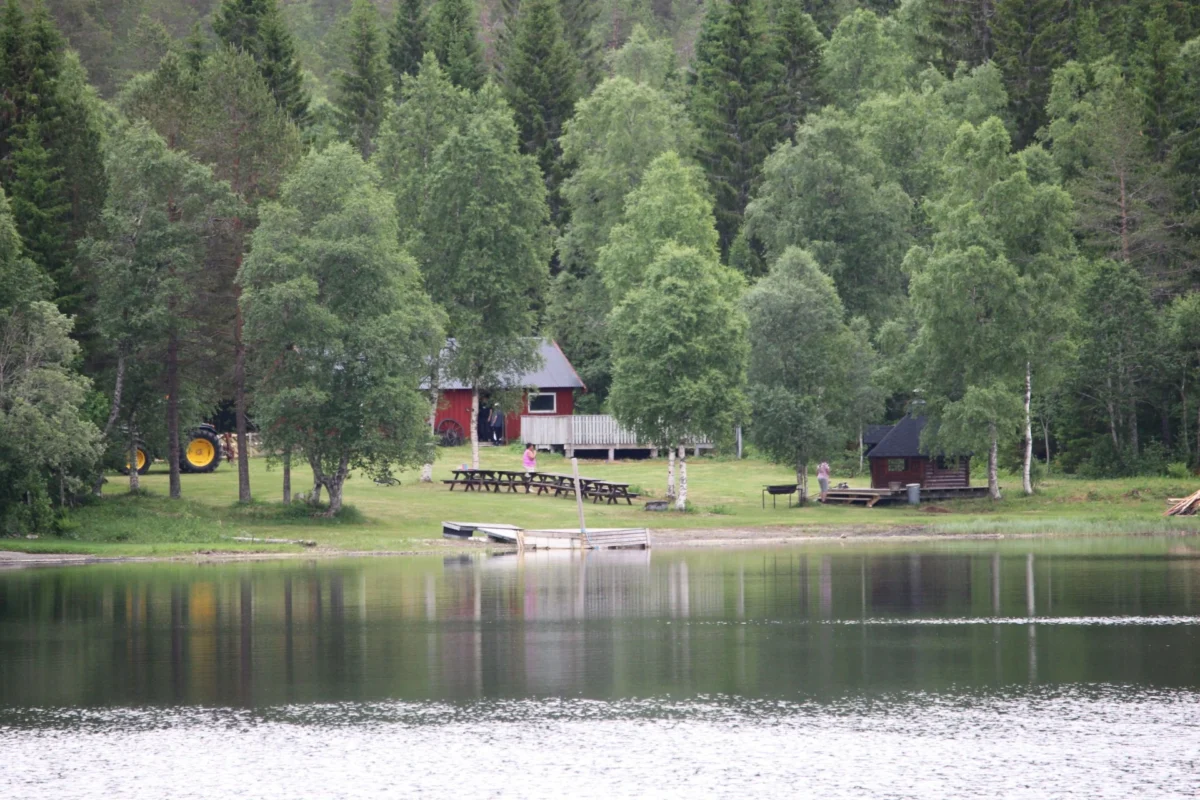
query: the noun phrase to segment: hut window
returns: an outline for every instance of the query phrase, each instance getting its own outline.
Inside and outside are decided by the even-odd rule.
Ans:
[[[528,397],[528,405],[529,413],[534,414],[555,414],[557,409],[556,396],[554,393],[530,393]]]
[[[887,468],[888,472],[903,472],[907,470],[907,459],[894,459],[888,459],[887,464]]]

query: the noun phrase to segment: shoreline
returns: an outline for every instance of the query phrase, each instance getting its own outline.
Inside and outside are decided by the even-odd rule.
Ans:
[[[939,532],[930,525],[897,525],[877,528],[838,526],[790,526],[774,528],[651,529],[652,549],[726,549],[790,547],[813,543],[886,541],[891,542],[977,541],[1078,538],[1103,538],[1110,535],[1133,536],[1200,536],[1198,530],[1123,532],[1108,534],[1045,531],[969,533]],[[36,567],[83,566],[103,564],[178,563],[206,564],[305,559],[316,560],[382,558],[512,552],[516,548],[480,540],[423,539],[413,541],[414,547],[394,550],[349,550],[321,546],[291,551],[283,550],[262,551],[201,548],[194,552],[174,555],[103,555],[0,550],[0,571]]]

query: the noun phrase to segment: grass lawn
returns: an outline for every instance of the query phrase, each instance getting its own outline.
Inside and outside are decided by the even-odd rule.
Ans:
[[[439,480],[450,477],[450,469],[470,459],[468,447],[440,451],[433,484],[419,484],[417,471],[401,474],[402,486],[380,486],[359,475],[347,482],[345,502],[352,507],[336,521],[312,517],[306,508],[279,504],[282,475],[262,458],[251,462],[251,481],[257,502],[247,507],[238,507],[236,470],[226,463],[209,475],[182,475],[183,502],[168,501],[166,466],[157,463],[140,481],[149,494],[136,498],[124,494],[127,478],[112,474],[106,487],[107,497],[75,512],[63,537],[0,540],[0,549],[121,555],[174,555],[212,549],[261,551],[296,547],[234,543],[233,536],[316,540],[323,547],[353,550],[413,550],[439,538],[442,520],[504,522],[528,528],[577,527],[576,504],[570,499],[534,495],[449,492]],[[585,505],[589,527],[711,528],[768,529],[773,526],[880,529],[924,525],[934,533],[1116,533],[1200,530],[1200,519],[1164,520],[1165,498],[1181,496],[1200,489],[1200,483],[1161,477],[1098,481],[1052,476],[1032,499],[1021,496],[1018,476],[1002,476],[1005,499],[939,503],[933,510],[896,505],[871,509],[811,504],[802,508],[760,506],[762,484],[791,482],[795,478],[788,470],[752,457],[742,461],[708,457],[688,460],[690,513],[653,513],[636,506]],[[628,482],[647,498],[662,497],[665,487],[665,460],[581,463],[582,475]],[[520,448],[484,448],[481,458],[484,467],[520,469]],[[542,471],[570,471],[569,461],[543,452],[537,460]],[[293,472],[294,489],[308,490],[309,470],[301,466]],[[868,486],[869,476],[852,479],[834,474],[834,481],[847,480],[853,486]]]

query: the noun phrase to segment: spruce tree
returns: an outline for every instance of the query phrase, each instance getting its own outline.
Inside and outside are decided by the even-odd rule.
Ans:
[[[1010,108],[1016,128],[1015,145],[1020,148],[1032,142],[1038,129],[1046,123],[1045,103],[1048,97],[1053,70],[1064,63],[1069,40],[1069,4],[1064,0],[998,0],[990,26],[994,52],[993,60],[1001,68],[1009,98]]]
[[[773,44],[774,57],[782,70],[780,89],[780,108],[782,137],[790,139],[799,123],[811,112],[823,105],[823,52],[826,42],[812,18],[804,10],[800,0],[774,0],[769,7],[770,18],[770,33]]]
[[[1175,29],[1160,8],[1157,13],[1145,23],[1145,37],[1139,44],[1133,58],[1132,76],[1144,99],[1146,132],[1155,159],[1160,161],[1166,158],[1169,148],[1168,140],[1173,130],[1174,115],[1182,98],[1180,92],[1182,77],[1179,58],[1180,45],[1175,38]]]
[[[560,224],[564,221],[565,213],[558,189],[566,174],[559,141],[566,121],[572,116],[577,98],[577,63],[564,38],[557,0],[525,0],[517,17],[509,60],[505,67],[505,95],[515,114],[521,152],[536,156],[545,181],[552,219]]]
[[[398,91],[401,85],[401,80],[404,75],[416,75],[420,67],[425,48],[426,35],[426,23],[422,0],[401,0],[397,3],[394,21],[389,32],[388,59],[393,75],[393,86]]]
[[[68,254],[68,205],[65,201],[62,167],[44,145],[42,129],[36,117],[30,117],[21,124],[18,134],[13,140],[11,194],[12,212],[28,253],[37,265],[55,281],[57,295],[71,291]]]
[[[438,0],[431,11],[429,29],[429,44],[454,85],[477,92],[483,85],[486,75],[480,40],[476,10],[471,0]]]
[[[302,71],[291,34],[288,30],[275,0],[223,0],[213,19],[213,30],[223,42],[233,47],[242,49],[253,57],[278,104],[295,123],[302,125],[306,122],[310,99],[303,85]]]
[[[343,139],[351,143],[364,159],[369,158],[374,149],[374,140],[386,115],[389,79],[383,32],[375,6],[368,0],[355,0],[349,17],[350,37],[345,61],[348,66],[337,75],[334,102],[337,112],[339,132]]]
[[[778,106],[779,67],[774,60],[761,0],[730,0],[710,7],[697,43],[690,111],[700,132],[699,159],[709,177],[715,197],[722,252],[727,252],[738,232],[752,188],[756,185],[763,160],[783,135]]]

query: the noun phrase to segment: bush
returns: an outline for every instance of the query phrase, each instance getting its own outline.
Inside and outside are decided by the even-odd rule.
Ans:
[[[1172,462],[1167,464],[1166,471],[1169,478],[1185,480],[1193,476],[1192,471],[1186,463],[1182,462]]]

